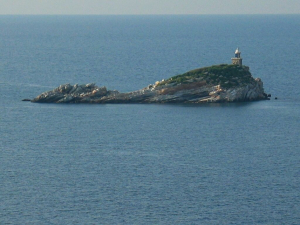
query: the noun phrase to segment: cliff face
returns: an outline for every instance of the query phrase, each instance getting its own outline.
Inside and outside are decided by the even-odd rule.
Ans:
[[[107,90],[106,87],[99,87],[94,84],[76,85],[67,84],[61,85],[57,88],[51,91],[45,92],[33,99],[32,102],[59,103],[192,103],[215,102],[234,102],[251,101],[267,99],[267,96],[264,92],[262,81],[258,78],[254,79],[246,66],[230,65],[223,64],[221,65],[202,68],[190,71],[184,74],[172,77],[166,80],[158,81],[154,84],[133,92],[123,93]]]

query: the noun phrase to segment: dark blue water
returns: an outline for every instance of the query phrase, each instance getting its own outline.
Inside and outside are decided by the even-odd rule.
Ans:
[[[300,170],[299,139],[300,117],[300,41],[300,16],[261,16],[0,16],[0,190],[0,224],[300,224],[300,219]],[[156,81],[200,67],[230,62],[236,47],[240,47],[245,64],[249,66],[254,77],[259,77],[263,80],[266,92],[273,95],[271,101],[235,104],[185,105],[138,104],[130,105],[74,105],[36,104],[19,101],[24,98],[32,98],[63,83],[88,83],[92,82],[122,91],[130,91],[141,88]]]

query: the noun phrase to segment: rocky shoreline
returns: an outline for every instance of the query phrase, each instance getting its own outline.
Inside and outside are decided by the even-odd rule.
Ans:
[[[44,92],[35,98],[30,102],[39,103],[127,103],[202,103],[239,102],[263,100],[269,99],[267,95],[264,91],[263,84],[260,78],[253,78],[247,66],[232,65],[223,64],[214,66],[202,68],[190,71],[181,75],[172,77],[166,80],[158,81],[154,84],[133,92],[123,93],[113,90],[109,90],[105,87],[98,87],[94,83],[79,85],[64,84],[50,91]]]

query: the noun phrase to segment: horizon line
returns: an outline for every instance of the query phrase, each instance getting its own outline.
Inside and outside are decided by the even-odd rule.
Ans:
[[[255,15],[300,15],[300,13],[264,13],[266,14],[261,13],[257,13],[239,14],[219,14],[215,13],[207,14],[164,14],[156,13],[158,14],[40,14],[36,13],[38,14],[0,14],[0,16],[185,16],[183,15],[190,16],[199,16],[216,15],[229,16],[236,15],[241,16],[246,15],[244,16]]]

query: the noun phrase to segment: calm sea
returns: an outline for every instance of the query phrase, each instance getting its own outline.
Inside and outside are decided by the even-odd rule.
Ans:
[[[300,87],[300,15],[246,15],[242,16],[0,16],[0,224],[199,224],[300,224]],[[61,84],[92,83],[125,92],[136,90],[155,82],[196,68],[230,62],[237,47],[241,50],[244,64],[249,66],[254,77],[259,77],[264,81],[265,92],[273,94],[270,101],[234,104],[184,105],[172,104],[107,104],[103,105],[45,104],[36,104],[20,101],[25,98],[32,98]]]

